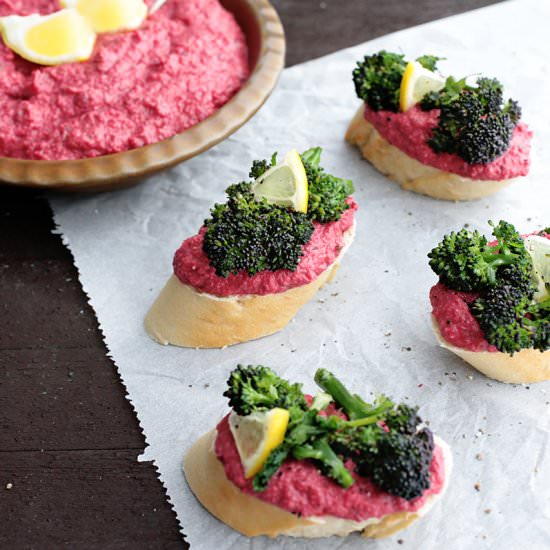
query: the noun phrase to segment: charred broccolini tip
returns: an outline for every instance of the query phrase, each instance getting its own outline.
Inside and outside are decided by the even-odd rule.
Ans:
[[[256,201],[246,181],[227,188],[227,203],[217,204],[211,209],[211,217],[204,221],[205,231],[203,242],[203,249],[218,276],[226,277],[230,274],[236,274],[244,270],[251,276],[263,270],[275,271],[282,269],[295,270],[303,254],[303,246],[310,240],[314,230],[312,222],[308,219],[306,214],[296,212],[282,206],[267,204],[266,200]]]
[[[503,284],[484,293],[470,305],[471,312],[478,322],[487,341],[500,351],[512,355],[522,349],[532,348],[544,352],[550,348],[550,299],[538,303],[533,301],[534,289],[508,284]]]
[[[477,320],[487,341],[496,347],[500,351],[512,354],[522,349],[532,347],[535,326],[532,320],[526,318],[532,299],[532,293],[526,294],[519,288],[508,284],[488,289],[486,293],[471,304],[470,308],[472,313]]]
[[[438,124],[427,144],[436,152],[456,154],[469,164],[489,164],[507,151],[510,145],[514,129],[521,117],[521,110],[517,102],[510,100],[504,102],[502,85],[497,79],[479,78],[475,87],[467,85],[465,79],[457,81],[450,76],[443,90],[429,94],[422,100],[421,105],[424,110],[440,108]]]

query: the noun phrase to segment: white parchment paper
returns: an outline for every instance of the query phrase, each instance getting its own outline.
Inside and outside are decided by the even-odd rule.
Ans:
[[[149,444],[142,459],[154,461],[192,549],[264,548],[268,549],[395,548],[399,540],[412,549],[468,548],[535,549],[550,548],[550,385],[512,386],[490,381],[436,345],[430,329],[428,292],[435,279],[427,264],[426,254],[444,234],[465,224],[487,230],[486,220],[506,218],[526,232],[550,224],[550,69],[550,2],[529,0],[502,4],[394,34],[285,71],[275,93],[257,116],[230,139],[210,151],[131,189],[93,196],[62,196],[51,200],[57,224],[76,261],[83,286],[95,310],[108,347],[120,373]],[[456,467],[447,495],[426,518],[388,540],[373,542],[354,537],[310,542],[287,539],[245,539],[209,515],[191,495],[181,471],[182,456],[197,437],[214,426],[227,409],[222,393],[229,371],[238,363],[262,362],[313,390],[312,374],[319,365],[333,370],[357,392],[381,391],[417,403],[435,431],[452,444]],[[336,278],[280,334],[223,350],[201,351],[160,346],[149,339],[141,326],[144,315],[171,272],[171,259],[180,242],[198,229],[213,202],[222,200],[224,187],[245,177],[252,160],[296,147],[302,151],[313,144],[324,147],[322,163],[332,173],[355,180],[359,205],[357,237]],[[437,201],[406,192],[374,171],[342,137],[359,103],[354,95],[350,74],[357,59],[382,47],[405,52],[409,58],[428,52],[447,58],[442,70],[457,75],[481,73],[502,78],[508,93],[524,106],[524,118],[535,132],[534,160],[530,176],[490,199],[458,204]]]

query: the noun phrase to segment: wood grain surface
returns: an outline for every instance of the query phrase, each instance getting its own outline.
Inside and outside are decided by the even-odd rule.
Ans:
[[[107,356],[95,316],[81,288],[71,254],[65,249],[58,235],[52,234],[53,222],[46,195],[36,191],[0,187],[0,549],[5,550],[32,549],[170,549],[187,548],[152,464],[136,462],[144,447],[143,435],[112,362]],[[494,3],[492,0],[272,0],[284,23],[288,44],[287,65],[299,63],[396,30]]]

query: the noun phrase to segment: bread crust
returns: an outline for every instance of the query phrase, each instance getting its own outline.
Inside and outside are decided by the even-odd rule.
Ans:
[[[370,122],[365,119],[364,114],[365,106],[361,105],[348,127],[345,138],[350,143],[357,146],[365,159],[369,161],[376,169],[398,183],[404,189],[439,199],[455,201],[461,201],[477,199],[494,194],[505,187],[517,178],[502,180],[476,180],[438,169],[422,163],[406,154],[385,140]]]
[[[439,344],[457,355],[482,373],[489,377],[502,382],[524,384],[550,380],[550,350],[543,352],[533,349],[524,349],[511,355],[498,351],[494,352],[482,351],[476,352],[457,347],[444,340],[434,315],[432,313],[432,327]]]
[[[188,483],[192,491],[204,507],[213,515],[240,533],[250,537],[264,535],[274,538],[279,535],[296,537],[317,538],[329,536],[345,536],[353,532],[359,532],[367,538],[382,538],[393,534],[409,525],[417,519],[425,515],[446,490],[452,467],[452,456],[446,443],[436,437],[436,444],[443,449],[445,468],[445,483],[441,492],[428,498],[422,508],[415,512],[399,512],[358,522],[330,516],[305,518],[300,518],[289,512],[243,492],[227,478],[222,464],[215,455],[214,446],[217,430],[212,430],[197,440],[185,456],[183,468]]]
[[[315,279],[309,283],[283,292],[265,295],[242,295],[226,297],[219,297],[211,294],[199,292],[192,287],[183,283],[173,274],[168,281],[147,314],[144,323],[145,329],[153,339],[162,344],[170,344],[184,347],[205,348],[219,348],[259,338],[279,331],[293,318],[301,307],[314,296],[321,286],[332,280],[339,266],[340,261],[352,242],[355,232],[355,221],[353,226],[344,233],[344,246],[336,260]]]

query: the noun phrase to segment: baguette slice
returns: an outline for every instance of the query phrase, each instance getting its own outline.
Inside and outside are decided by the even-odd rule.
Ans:
[[[190,488],[202,505],[213,515],[242,534],[249,537],[266,535],[272,538],[281,535],[296,537],[316,538],[331,536],[345,536],[356,531],[369,538],[380,538],[392,535],[426,514],[433,505],[445,492],[452,468],[452,457],[448,444],[436,437],[435,442],[443,451],[445,467],[445,484],[439,493],[428,498],[422,508],[415,512],[398,512],[378,518],[372,518],[362,521],[356,521],[329,516],[301,518],[283,509],[263,501],[243,492],[227,478],[222,464],[215,455],[214,446],[217,430],[212,430],[198,439],[188,452],[184,460],[183,469]]]
[[[365,119],[364,114],[365,106],[361,105],[348,127],[345,138],[350,143],[357,146],[365,159],[369,161],[376,169],[398,183],[404,189],[439,199],[455,201],[478,199],[495,193],[505,187],[517,178],[502,180],[476,180],[438,169],[422,163],[406,154],[385,140],[370,122]]]
[[[355,233],[355,221],[353,226],[344,233],[344,246],[335,261],[331,264],[315,279],[309,283],[283,292],[264,295],[238,295],[226,297],[219,297],[211,294],[199,292],[192,287],[182,283],[173,273],[147,314],[144,324],[146,330],[153,339],[162,344],[170,344],[184,347],[205,348],[219,348],[259,338],[279,331],[293,318],[301,307],[314,296],[321,286],[333,279],[341,260],[353,240]]]
[[[523,384],[550,380],[550,350],[543,352],[532,349],[524,349],[511,355],[498,351],[494,352],[482,351],[476,352],[457,347],[445,341],[440,331],[437,321],[432,313],[432,327],[439,344],[443,347],[454,353],[485,375],[501,382]]]

